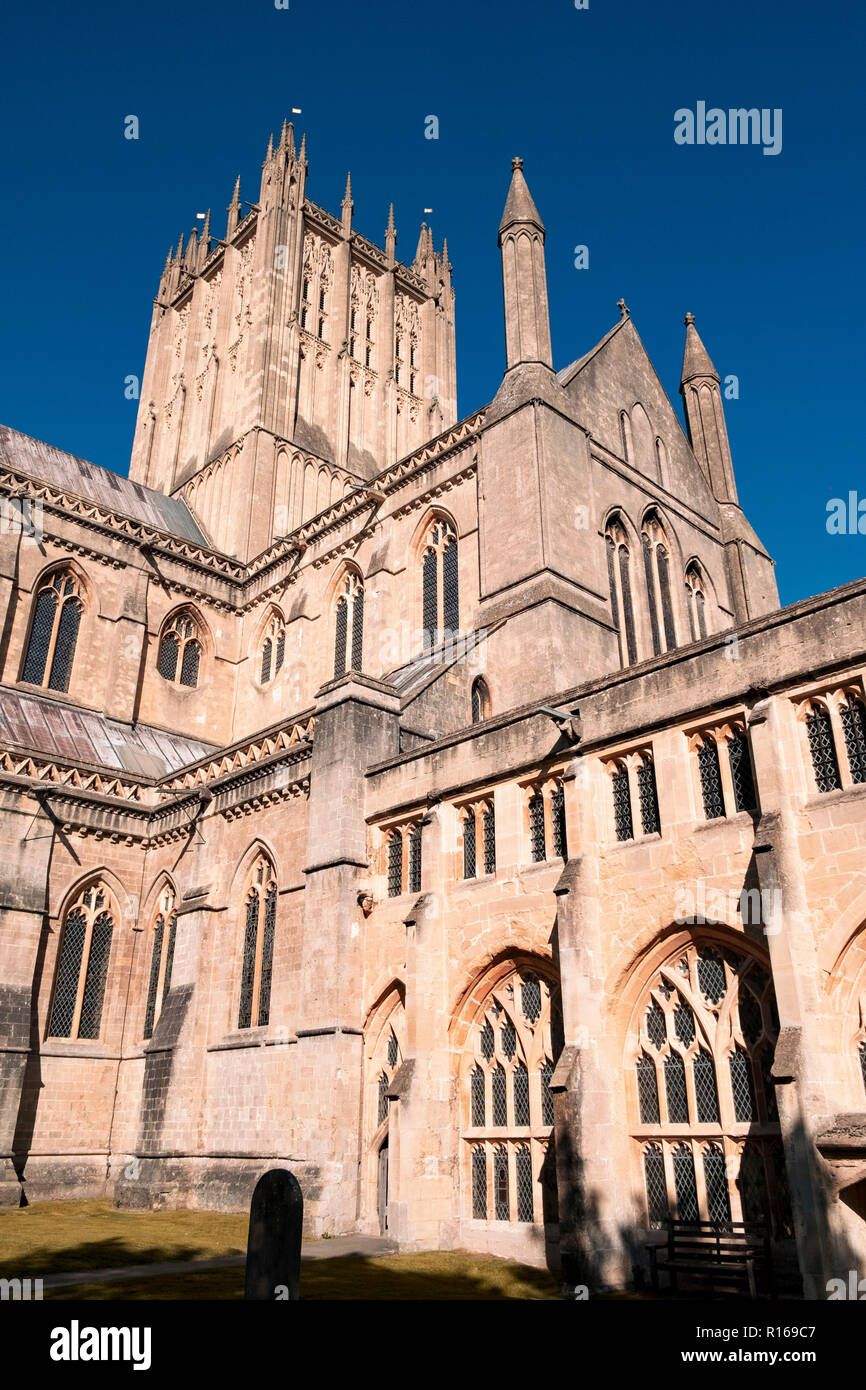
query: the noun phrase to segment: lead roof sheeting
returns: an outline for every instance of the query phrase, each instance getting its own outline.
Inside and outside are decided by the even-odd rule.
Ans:
[[[180,497],[170,497],[3,425],[0,425],[0,454],[10,467],[164,532],[208,546],[208,542],[185,503]]]
[[[16,691],[2,690],[0,694],[0,739],[8,744],[50,757],[67,758],[113,770],[137,773],[142,765],[138,756],[143,754],[158,762],[157,775],[166,775],[207,757],[215,751],[216,745],[140,725],[131,726],[106,718],[98,713]]]

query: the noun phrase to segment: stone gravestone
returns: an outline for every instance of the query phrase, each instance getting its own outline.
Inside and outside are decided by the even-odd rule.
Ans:
[[[245,1279],[245,1300],[272,1300],[279,1299],[298,1300],[303,1216],[303,1198],[299,1182],[287,1169],[274,1169],[264,1174],[255,1187],[251,1203]]]

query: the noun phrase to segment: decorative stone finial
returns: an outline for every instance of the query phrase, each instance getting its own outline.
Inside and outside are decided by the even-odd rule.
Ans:
[[[684,319],[684,323],[687,327],[693,325],[695,321],[695,317],[693,313],[687,312]]]
[[[629,309],[624,299],[620,298],[617,302],[617,307],[620,309],[621,319],[629,318]]]
[[[520,157],[515,157],[512,159],[511,166],[513,171],[523,168],[523,159]]]

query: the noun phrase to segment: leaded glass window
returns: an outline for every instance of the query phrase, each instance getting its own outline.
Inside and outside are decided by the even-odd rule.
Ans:
[[[660,1122],[660,1114],[656,1066],[654,1061],[644,1053],[638,1059],[636,1068],[638,1089],[639,1111],[641,1123],[648,1124],[656,1124]]]
[[[471,1171],[472,1191],[472,1214],[474,1219],[485,1220],[487,1216],[487,1177],[486,1154],[484,1147],[480,1145],[472,1147]]]
[[[100,1032],[114,924],[106,890],[98,884],[84,889],[67,913],[62,929],[48,1033],[50,1037],[96,1040]]]
[[[731,1216],[727,1177],[723,1152],[718,1145],[710,1145],[704,1150],[703,1159],[704,1173],[709,1219],[715,1222],[730,1222]]]
[[[849,695],[840,703],[839,712],[845,741],[851,779],[854,784],[866,782],[866,709],[861,701],[853,695]]]
[[[706,999],[716,1006],[724,996],[727,989],[724,964],[719,954],[711,948],[704,948],[697,958],[697,973],[699,988]]]
[[[470,808],[464,813],[463,822],[463,879],[475,878],[476,874],[476,830],[475,811]]]
[[[546,859],[545,820],[544,800],[542,794],[536,790],[531,796],[528,804],[531,847],[532,858],[533,862],[541,862]]]
[[[438,621],[438,563],[435,550],[428,550],[423,557],[423,623],[427,645],[434,646],[438,643],[439,634]]]
[[[669,1210],[663,1151],[658,1145],[652,1145],[644,1150],[643,1159],[649,1223],[652,1228],[661,1228],[669,1215]]]
[[[192,688],[198,685],[202,647],[201,633],[198,625],[189,612],[182,610],[169,619],[161,634],[157,655],[157,671],[165,680]]]
[[[422,825],[418,823],[411,827],[409,834],[408,873],[408,892],[421,892],[422,866]]]
[[[344,674],[346,669],[347,636],[348,632],[348,605],[342,597],[337,603],[335,621],[335,642],[334,675],[337,677]]]
[[[744,731],[737,731],[728,739],[728,753],[734,796],[735,808],[738,812],[755,810],[757,805],[751,762],[748,737]]]
[[[621,665],[633,664],[637,659],[637,652],[630,569],[630,553],[627,534],[621,520],[615,516],[608,525],[606,537],[608,576],[613,624],[617,632]]]
[[[397,1039],[392,1029],[389,1034],[387,1046],[387,1057],[388,1065],[392,1070],[396,1067],[398,1059],[399,1051]]]
[[[762,1146],[752,1143],[743,1146],[737,1183],[739,1189],[744,1221],[756,1223],[766,1223],[769,1215],[769,1202]]]
[[[245,922],[242,957],[240,999],[238,1015],[238,1028],[263,1027],[269,1022],[276,917],[277,887],[270,861],[261,854],[255,861],[251,874],[245,902]]]
[[[507,1125],[507,1087],[505,1071],[501,1064],[497,1064],[492,1073],[492,1090],[493,1126],[503,1127]]]
[[[457,538],[449,523],[438,519],[431,525],[422,562],[422,615],[426,645],[436,646],[444,634],[452,638],[459,633],[459,571]]]
[[[487,684],[483,677],[478,677],[472,682],[471,693],[471,712],[473,725],[490,717],[490,699]]]
[[[679,1144],[674,1147],[672,1155],[678,1219],[687,1222],[694,1222],[700,1219],[696,1185],[693,1150],[686,1144]]]
[[[485,1081],[484,1074],[480,1067],[475,1067],[471,1074],[471,1122],[473,1126],[484,1126],[486,1122]]]
[[[497,1220],[510,1220],[508,1159],[508,1152],[503,1146],[495,1148],[493,1158],[494,1190],[494,1215]]]
[[[651,759],[645,757],[639,765],[637,771],[637,781],[640,806],[642,830],[645,835],[661,832],[654,765]]]
[[[283,665],[285,650],[285,628],[281,617],[275,613],[270,619],[266,627],[261,659],[260,678],[261,683],[265,684],[272,680],[279,672]]]
[[[342,582],[336,603],[335,621],[334,674],[336,679],[349,671],[361,671],[363,667],[363,642],[364,590],[360,577],[353,571],[347,574]]]
[[[388,1114],[388,1101],[389,1079],[386,1073],[382,1072],[379,1077],[377,1091],[378,1097],[377,1120],[377,1124],[380,1125],[384,1122]]]
[[[672,1124],[689,1123],[689,1116],[684,1063],[682,1058],[677,1052],[670,1052],[664,1063],[665,1086],[667,1102],[668,1122]]]
[[[651,1204],[644,1132],[636,1128],[634,1136],[643,1163],[651,1222],[664,1204],[682,1218],[720,1221],[753,1219],[761,1164],[766,1166],[776,1227],[781,1232],[789,1221],[785,1174],[776,1107],[770,1071],[779,1024],[769,971],[752,957],[710,944],[686,943],[649,980],[646,994],[636,1003],[632,1035],[637,1076],[636,1123],[658,1125],[658,1156],[651,1160],[654,1179],[665,1188],[656,1208]],[[762,1125],[755,1158],[744,1154],[745,1173],[736,1178],[726,1158],[741,1149],[744,1123]],[[660,1068],[665,1098],[659,1107]],[[697,1166],[701,1164],[702,1182],[695,1182]]]
[[[612,773],[611,778],[613,801],[615,834],[618,841],[628,841],[634,838],[631,805],[628,768],[624,766],[620,766]]]
[[[470,1032],[468,1064],[463,1072],[466,1098],[464,1115],[467,1161],[466,1179],[475,1219],[556,1221],[556,1200],[552,1189],[542,1201],[534,1201],[534,1175],[542,1175],[547,1167],[549,1181],[554,1183],[552,1149],[548,1155],[554,1118],[551,1086],[553,1074],[551,1028],[553,1008],[549,984],[540,974],[517,969],[502,977],[486,995]],[[493,1212],[482,1211],[477,1192],[483,1162],[494,1183]],[[497,1216],[497,1179],[499,1208]]]
[[[646,1016],[646,1030],[649,1037],[656,1049],[660,1049],[665,1043],[667,1036],[667,1032],[664,1013],[657,1001],[653,1000],[650,1004]]]
[[[518,1061],[513,1074],[514,1116],[514,1123],[518,1126],[528,1126],[530,1121],[529,1075],[524,1062]]]
[[[542,1004],[541,986],[537,976],[525,976],[521,984],[521,1005],[524,1016],[530,1023],[536,1023],[540,1015]]]
[[[403,848],[402,835],[399,829],[391,832],[388,841],[388,897],[398,897],[402,891],[403,861]]]
[[[458,553],[456,539],[452,538],[445,545],[442,555],[444,601],[444,627],[446,635],[453,636],[459,632],[459,593],[458,570]]]
[[[691,1008],[680,999],[675,1006],[673,1015],[675,1036],[687,1049],[695,1037],[695,1019]]]
[[[821,706],[813,705],[806,717],[805,724],[816,784],[819,792],[823,793],[841,788],[841,782],[830,716],[828,711]]]
[[[749,1057],[742,1049],[736,1048],[730,1057],[730,1073],[735,1115],[738,1122],[749,1122],[757,1119],[754,1097],[753,1082]]]
[[[553,852],[556,857],[567,859],[567,849],[564,788],[558,783],[551,792],[551,813],[553,844]]]
[[[549,1059],[545,1059],[540,1068],[542,1124],[552,1126],[554,1123],[554,1105],[553,1094],[550,1088],[554,1069]]]
[[[484,807],[482,815],[482,824],[484,867],[485,874],[493,876],[496,872],[495,812],[492,802]]]
[[[81,583],[72,569],[63,568],[45,577],[37,591],[21,679],[60,692],[68,692],[83,607]]]
[[[532,1163],[530,1150],[527,1146],[521,1145],[516,1152],[517,1221],[532,1222],[534,1217]]]
[[[694,1059],[693,1069],[698,1123],[718,1123],[720,1118],[717,1086],[715,1068],[711,1055],[704,1049],[699,1049]]]
[[[717,743],[710,739],[706,739],[700,744],[697,754],[704,812],[707,820],[724,817],[725,812]]]

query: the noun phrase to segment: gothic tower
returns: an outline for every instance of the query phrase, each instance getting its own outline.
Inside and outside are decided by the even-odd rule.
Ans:
[[[304,141],[296,151],[292,125],[284,123],[279,142],[268,146],[257,204],[243,205],[236,182],[223,240],[210,240],[210,216],[168,255],[155,300],[130,471],[132,480],[185,498],[216,548],[247,560],[456,421],[454,298],[446,247],[434,249],[432,231],[424,224],[412,265],[397,262],[393,206],[389,213],[384,250],[354,231],[351,180],[347,184],[339,220],[306,198],[307,164]]]

